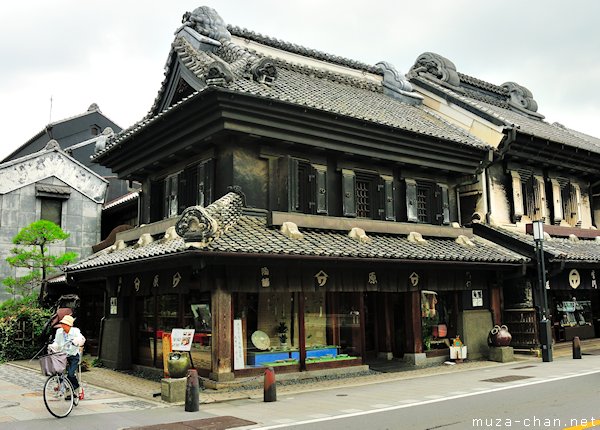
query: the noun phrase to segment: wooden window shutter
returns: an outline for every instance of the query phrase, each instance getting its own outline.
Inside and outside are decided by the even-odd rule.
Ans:
[[[563,218],[563,209],[561,191],[561,187],[559,181],[556,179],[550,179],[552,187],[553,212],[553,224],[560,224]]]
[[[279,203],[278,207],[282,210],[287,211],[297,211],[299,207],[298,167],[299,161],[288,156],[278,158],[278,177],[277,181],[278,185]]]
[[[534,193],[535,209],[534,217],[531,219],[538,219],[544,221],[547,215],[546,196],[544,178],[541,176],[533,175],[533,189]]]
[[[448,225],[450,224],[449,207],[449,193],[447,184],[438,183],[436,186],[436,204],[438,209],[437,211],[436,220],[438,224]]]
[[[342,169],[342,183],[343,205],[343,215],[347,217],[357,217],[356,208],[356,176],[354,171],[346,169]]]
[[[510,172],[512,179],[513,201],[513,210],[515,221],[520,221],[524,213],[521,178],[518,172],[514,170]]]
[[[212,203],[213,201],[214,164],[214,160],[210,159],[200,163],[197,167],[197,184],[195,200],[196,198],[196,204],[205,207]]]
[[[165,191],[164,206],[164,210],[163,214],[165,218],[177,215],[178,207],[178,175],[176,174],[166,178],[164,182]]]
[[[395,209],[394,192],[394,188],[393,177],[385,175],[380,175],[380,183],[378,187],[380,198],[380,208],[379,210],[381,219],[388,221],[396,221]]]
[[[581,193],[580,188],[578,184],[571,183],[571,200],[572,214],[571,221],[572,219],[571,225],[576,227],[580,227],[582,222],[582,212],[581,197]]]
[[[164,212],[165,200],[164,192],[165,190],[165,185],[164,181],[152,181],[150,185],[150,222],[153,222],[161,220],[166,212]],[[142,194],[143,198],[147,198],[143,193]]]
[[[417,187],[415,179],[405,178],[406,192],[406,198],[407,222],[418,222],[417,201]]]
[[[314,165],[313,163],[314,175],[315,179],[314,184],[315,184],[313,197],[316,202],[316,213],[321,214],[328,215],[328,204],[327,181],[327,166],[323,165]]]

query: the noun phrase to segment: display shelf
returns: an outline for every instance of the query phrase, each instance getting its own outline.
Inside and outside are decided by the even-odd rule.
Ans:
[[[508,328],[512,336],[511,346],[518,348],[534,348],[538,346],[537,322],[536,311],[532,308],[526,308],[522,309],[506,309],[504,312],[504,318],[503,322]]]

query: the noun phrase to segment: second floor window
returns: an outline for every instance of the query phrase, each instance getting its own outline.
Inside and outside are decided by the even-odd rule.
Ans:
[[[208,160],[186,167],[183,171],[170,175],[163,180],[153,181],[151,185],[151,199],[150,203],[151,211],[151,221],[156,221],[181,214],[185,208],[198,205],[205,206],[213,202],[214,164],[213,160]]]
[[[446,225],[450,223],[449,198],[448,187],[446,184],[429,181],[416,180],[411,178],[405,178],[406,194],[407,221],[428,224]]]
[[[342,169],[342,187],[343,215],[347,217],[352,217],[385,220],[395,221],[394,186],[392,177],[385,175],[379,175],[375,173],[348,169]]]

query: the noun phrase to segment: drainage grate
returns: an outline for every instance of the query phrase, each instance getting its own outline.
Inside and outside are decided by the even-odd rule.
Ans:
[[[512,368],[513,370],[517,370],[530,368],[537,367],[534,365],[526,365],[524,366]]]
[[[482,382],[489,382],[500,383],[511,382],[525,379],[534,378],[531,376],[509,375],[508,375],[506,376],[482,380]]]

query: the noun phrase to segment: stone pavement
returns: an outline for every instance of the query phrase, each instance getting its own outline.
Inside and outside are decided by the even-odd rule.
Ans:
[[[448,380],[448,386],[461,386],[463,391],[468,391],[469,384],[481,384],[482,375],[497,376],[521,371],[529,374],[538,373],[542,376],[546,368],[561,373],[577,372],[577,366],[589,370],[586,366],[600,361],[600,340],[582,341],[583,360],[571,360],[571,343],[554,346],[555,363],[541,364],[541,359],[532,355],[517,355],[517,361],[503,364],[486,361],[466,361],[460,364],[431,367],[388,373],[374,373],[367,375],[336,379],[311,381],[287,385],[279,382],[277,387],[278,399],[284,400],[310,391],[315,396],[336,392],[349,393],[348,388],[357,387],[365,391],[384,392],[396,390],[395,386],[404,387],[404,391],[399,394],[394,391],[394,397],[402,399],[409,391],[411,396],[423,391],[423,397],[439,396],[435,387],[444,386],[441,381]],[[106,417],[121,414],[128,417],[130,426],[163,422],[171,422],[199,417],[183,411],[182,405],[166,404],[152,394],[160,392],[160,384],[120,372],[102,368],[93,368],[88,372],[83,373],[83,384],[86,397],[68,419],[71,424],[80,423],[86,416],[101,413]],[[4,424],[34,420],[43,428],[43,422],[53,422],[44,406],[41,389],[46,378],[40,374],[38,362],[23,361],[0,365],[0,427],[5,428]],[[218,391],[205,389],[200,394],[201,406],[199,415],[204,417],[229,415],[258,422],[262,421],[250,410],[241,415],[243,405],[262,405],[263,390],[262,386],[255,388],[234,389]],[[285,407],[275,419],[287,420]],[[435,384],[429,383],[431,377],[435,377]],[[403,379],[402,385],[393,383]],[[421,378],[429,378],[427,383]]]

